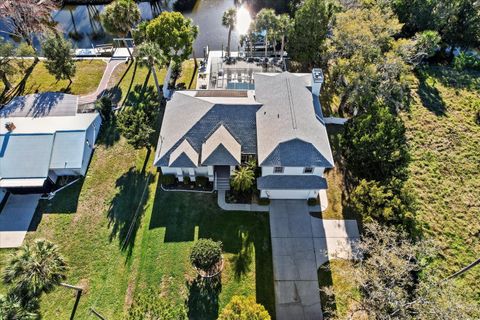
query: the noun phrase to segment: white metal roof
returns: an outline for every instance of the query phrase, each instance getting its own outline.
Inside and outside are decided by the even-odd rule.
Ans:
[[[54,134],[34,134],[32,135],[4,135],[0,136],[0,179],[19,178],[47,178],[54,138]]]

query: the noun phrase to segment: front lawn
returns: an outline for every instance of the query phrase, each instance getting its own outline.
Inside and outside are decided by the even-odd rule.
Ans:
[[[145,160],[146,150],[133,150],[123,138],[119,139],[114,130],[109,130],[109,135],[103,134],[95,151],[87,176],[84,180],[61,192],[51,201],[42,201],[38,208],[27,239],[46,238],[58,244],[68,261],[69,267],[67,282],[85,288],[75,319],[91,319],[89,308],[93,308],[108,319],[121,319],[140,292],[149,289],[168,294],[172,298],[171,303],[180,304],[186,303],[195,315],[205,315],[205,319],[215,319],[219,310],[236,294],[253,295],[273,313],[274,303],[273,280],[268,215],[261,213],[235,212],[223,212],[216,204],[216,195],[166,192],[159,189],[158,175],[152,165],[152,158]],[[225,268],[221,278],[221,285],[207,295],[201,293],[194,281],[195,273],[190,265],[188,257],[193,241],[200,237],[206,237],[222,241],[224,245]],[[61,287],[42,298],[41,311],[44,319],[65,319],[69,317],[75,299],[74,291]],[[5,264],[5,258],[10,251],[0,251],[0,270]],[[138,223],[131,226],[136,215]],[[219,303],[211,303],[212,298]]]

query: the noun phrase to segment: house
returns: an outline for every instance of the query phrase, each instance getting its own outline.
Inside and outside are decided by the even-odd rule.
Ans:
[[[48,181],[55,183],[59,176],[78,176],[85,175],[101,125],[101,117],[97,112],[89,113],[78,113],[78,96],[60,93],[43,93],[17,97],[0,109],[0,188],[10,189],[21,188],[43,188]]]
[[[276,73],[258,73],[254,74],[255,90],[215,90],[177,91],[167,104],[165,112],[154,162],[155,166],[160,167],[163,174],[173,174],[181,181],[187,176],[193,181],[199,176],[204,176],[214,183],[217,190],[228,190],[230,176],[236,166],[252,157],[256,158],[261,169],[261,176],[257,181],[257,187],[261,192],[261,196],[273,199],[305,199],[318,196],[319,190],[325,190],[327,186],[323,171],[334,166],[333,159],[319,100],[319,96],[323,78],[322,70],[314,69],[312,74]]]

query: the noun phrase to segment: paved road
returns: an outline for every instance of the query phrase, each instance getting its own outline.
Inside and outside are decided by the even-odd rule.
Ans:
[[[0,213],[0,248],[12,248],[21,246],[25,237],[37,206],[40,196],[39,194],[19,195],[15,195],[11,194],[8,199],[3,209]]]
[[[276,320],[293,319],[298,320],[323,319],[321,307],[317,271],[320,266],[333,257],[350,258],[351,254],[348,245],[351,240],[358,237],[358,228],[355,220],[324,220],[312,217],[309,213],[308,204],[303,200],[272,200],[270,206],[270,223],[272,246],[276,308]]]

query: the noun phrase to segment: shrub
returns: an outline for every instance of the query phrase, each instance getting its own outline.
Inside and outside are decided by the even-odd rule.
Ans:
[[[196,179],[195,183],[197,187],[205,187],[207,186],[209,181],[207,177],[196,177]]]
[[[270,199],[268,198],[261,198],[258,200],[258,204],[264,206],[269,205],[270,203]]]
[[[255,298],[251,296],[250,297],[238,296],[233,296],[230,302],[224,308],[219,316],[218,320],[228,320],[247,319],[266,320],[270,320],[271,318],[269,314],[263,305],[256,303]]]
[[[184,184],[190,184],[191,182],[190,176],[189,178],[188,176],[183,178],[185,179],[183,180]]]
[[[194,243],[190,256],[190,260],[193,266],[199,269],[204,271],[208,271],[212,269],[221,259],[222,251],[222,244],[220,241],[216,242],[211,239],[200,239]]]
[[[175,175],[171,174],[166,174],[168,175],[162,175],[161,178],[161,183],[166,186],[171,185],[175,183]]]
[[[457,56],[455,57],[453,63],[454,67],[458,70],[471,69],[476,70],[480,70],[480,58],[473,55],[470,55],[464,52],[462,52]]]
[[[387,223],[398,223],[409,224],[413,218],[413,201],[410,195],[404,186],[396,186],[392,184],[385,186],[376,181],[361,180],[357,187],[353,191],[350,199],[352,207],[357,213],[362,215],[366,222],[377,221]]]
[[[311,206],[315,206],[319,204],[319,200],[318,197],[316,198],[309,198],[308,201],[308,205]]]
[[[108,122],[110,120],[113,113],[112,107],[112,103],[111,99],[105,96],[104,96],[95,102],[95,108],[101,115],[104,120],[104,121]]]

